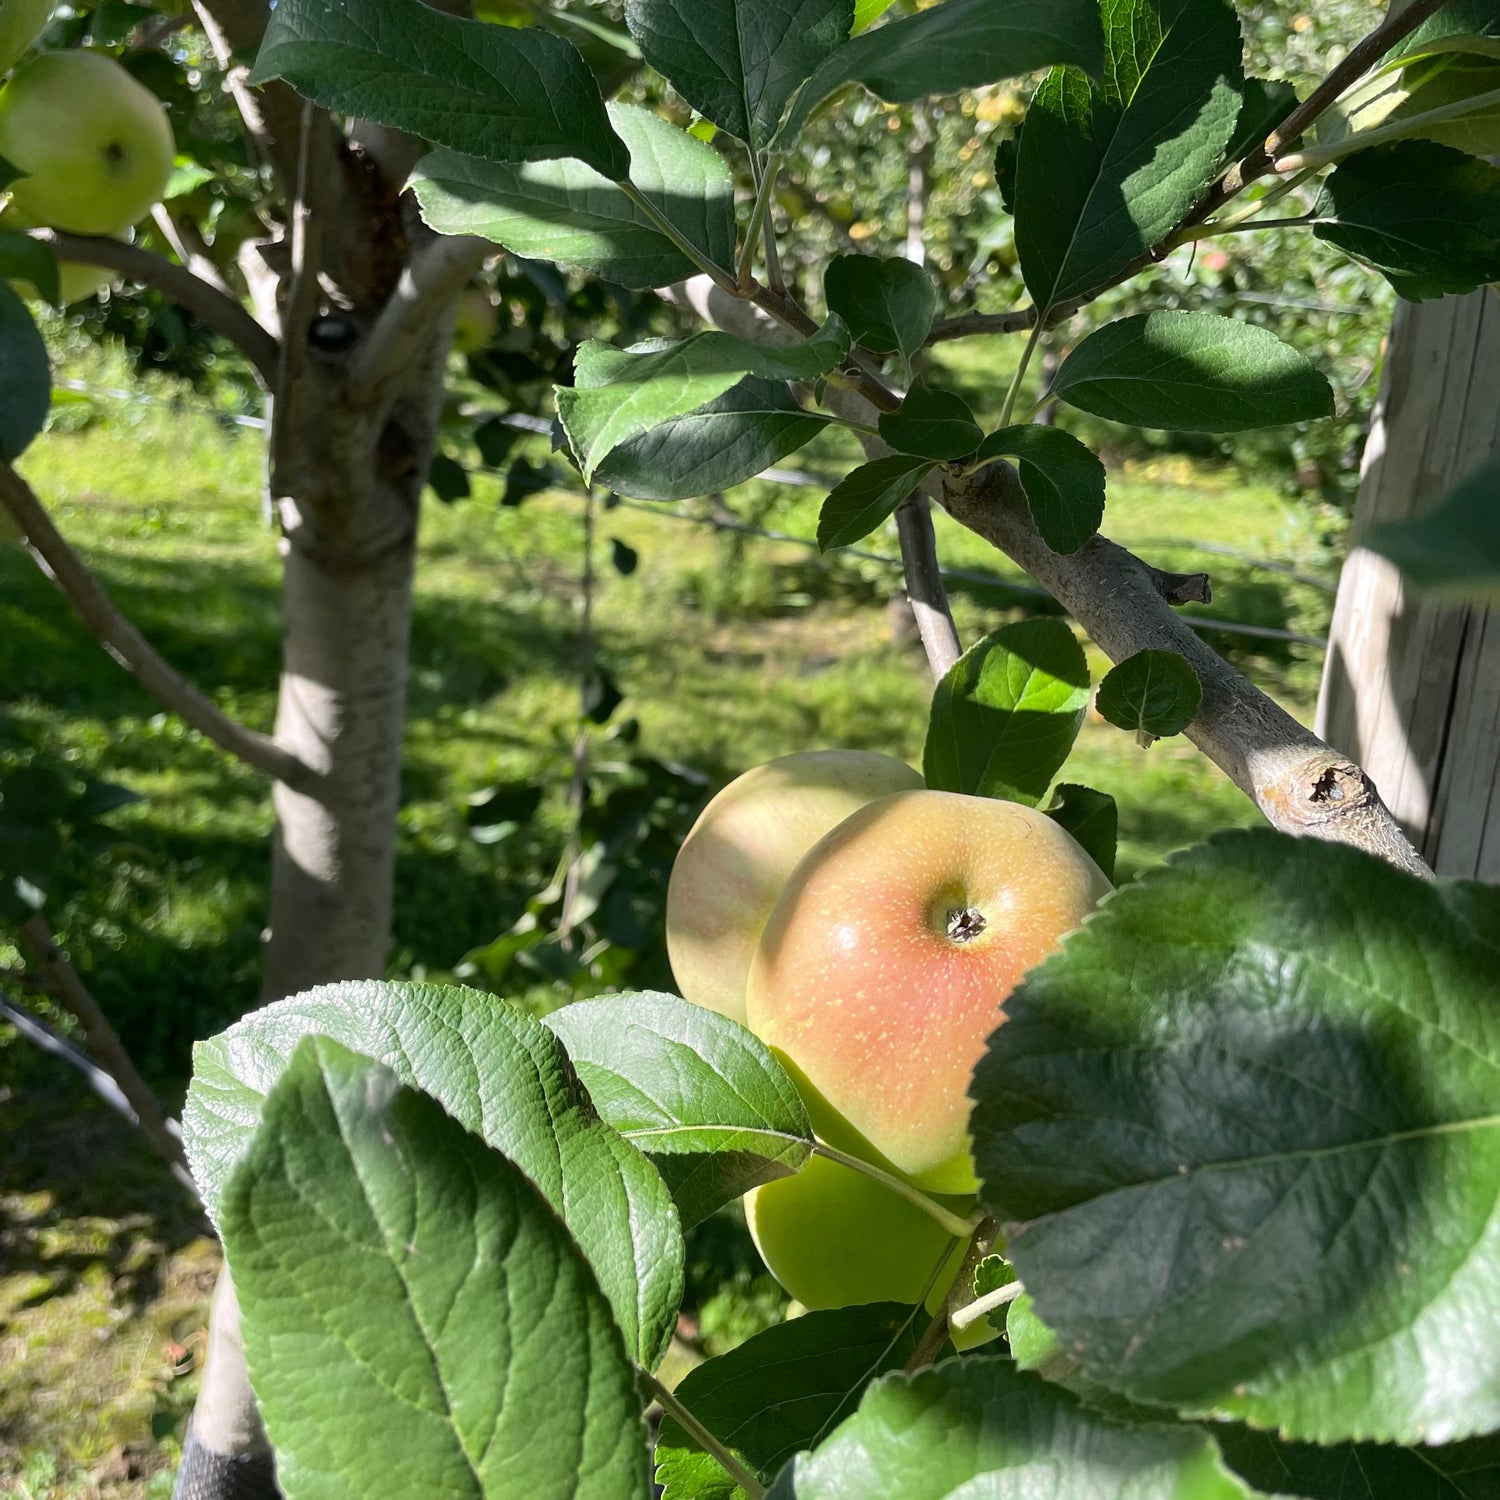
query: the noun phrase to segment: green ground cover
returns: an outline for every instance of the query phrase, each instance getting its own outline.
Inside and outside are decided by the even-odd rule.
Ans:
[[[213,1251],[161,1172],[55,1065],[0,1027],[0,1492],[44,1498],[162,1495],[186,1410]],[[43,757],[129,787],[144,799],[112,817],[121,840],[108,856],[71,855],[46,908],[76,963],[167,1100],[179,1102],[192,1038],[212,1033],[254,1003],[271,818],[264,784],[166,715],[96,646],[22,552],[0,545],[0,771]],[[582,499],[559,490],[504,509],[495,478],[477,474],[470,500],[426,507],[421,534],[392,974],[449,975],[467,952],[508,928],[551,874],[568,832],[567,761],[576,726]],[[887,563],[815,552],[671,517],[662,507],[623,505],[598,515],[597,648],[627,695],[616,717],[638,720],[641,749],[701,773],[708,788],[773,755],[830,744],[868,747],[918,759],[929,687],[923,662],[887,602],[900,575]],[[279,644],[276,543],[261,514],[259,435],[193,411],[105,398],[66,407],[23,466],[64,531],[151,640],[235,716],[270,728]],[[1170,456],[1112,469],[1108,529],[1157,564],[1213,572],[1215,605],[1195,612],[1316,637],[1327,628],[1337,519],[1282,488]],[[1065,775],[1110,790],[1121,803],[1123,876],[1220,827],[1259,816],[1184,740],[1143,750],[1092,716]],[[1312,710],[1320,653],[1314,644],[1214,635],[1259,682],[1305,720]],[[705,1336],[726,1340],[766,1296],[730,1227],[719,1226],[694,1250],[731,1290],[699,1310]],[[488,786],[521,779],[548,786],[535,819],[496,843],[474,838],[469,803]],[[759,483],[730,498],[738,516],[763,529],[812,536],[820,493]],[[967,640],[1037,604],[995,584],[957,583],[954,607]],[[977,541],[939,520],[944,562],[1020,581]],[[946,375],[987,404],[981,373],[960,346]],[[76,372],[96,391],[122,384],[120,366],[96,358]],[[615,538],[639,555],[628,577],[610,566]],[[799,455],[797,465],[832,474],[833,449]],[[892,555],[894,537],[877,535],[868,550]],[[1305,580],[1256,565],[1256,559],[1294,568]],[[0,932],[0,970],[16,963]],[[601,758],[618,743],[596,733]]]

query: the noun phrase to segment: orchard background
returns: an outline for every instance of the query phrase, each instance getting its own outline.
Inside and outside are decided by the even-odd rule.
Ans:
[[[695,326],[681,298],[463,240],[430,241],[388,187],[417,157],[396,129],[350,123],[359,150],[315,160],[322,113],[271,81],[261,139],[241,119],[259,6],[103,4],[56,7],[37,47],[107,52],[164,101],[177,153],[173,176],[99,293],[61,309],[31,301],[53,368],[47,427],[17,465],[57,528],[162,660],[208,693],[197,727],[118,668],[19,545],[0,545],[0,989],[13,1009],[0,1038],[0,1485],[32,1497],[168,1495],[198,1387],[218,1249],[165,1165],[23,1021],[96,1051],[63,993],[81,977],[168,1113],[180,1112],[195,1042],[272,998],[329,979],[365,976],[478,986],[542,1016],[579,997],[673,986],[661,938],[665,880],[676,847],[709,793],[752,764],[815,745],[877,749],[920,765],[933,673],[905,598],[899,521],[819,555],[824,497],[863,456],[856,432],[830,425],[764,476],[672,502],[586,487],[552,430],[553,397],[582,341],[681,337]],[[1312,234],[1269,230],[1187,242],[1065,322],[1018,381],[1021,339],[944,338],[896,372],[960,394],[985,433],[1024,413],[1071,346],[1114,319],[1162,309],[1217,312],[1270,331],[1331,379],[1333,417],[1218,435],[1135,427],[1062,406],[1041,409],[1107,461],[1110,535],[1168,576],[1213,579],[1178,615],[1304,725],[1313,724],[1376,392],[1387,379],[1386,439],[1404,412],[1417,462],[1397,506],[1423,508],[1485,458],[1499,392],[1492,292],[1445,299],[1452,326],[1411,334],[1416,374],[1385,367],[1395,297],[1386,281]],[[1005,165],[1034,83],[1024,76],[895,105],[854,87],[808,125],[765,202],[786,285],[814,294],[833,255],[906,257],[932,276],[941,318],[1003,316],[1026,303]],[[1495,879],[1500,860],[1480,808],[1496,774],[1482,606],[1434,620],[1403,604],[1388,636],[1346,619],[1335,659],[1382,680],[1422,764],[1388,774],[1369,759],[1390,736],[1327,687],[1323,721],[1361,726],[1335,748],[1362,758],[1414,842],[1440,872]],[[282,720],[276,738],[303,753],[354,723],[350,760],[383,767],[320,821],[283,798],[278,812],[306,853],[272,868],[266,742],[239,758],[204,728],[272,730],[300,553],[320,550],[346,593],[322,606],[373,636],[401,637],[409,579],[410,649],[362,665],[382,678],[375,712],[352,689],[327,722]],[[1253,803],[1176,733],[1144,749],[1091,708],[1066,771],[1119,805],[1118,884],[1218,830],[1265,824]],[[683,1310],[660,1376],[667,1385],[783,1318],[787,1298],[761,1268],[732,1204],[689,1231]],[[604,94],[694,131],[734,172],[742,224],[758,192],[741,154],[643,61],[617,5],[475,4],[481,22],[576,42]],[[1284,83],[1262,123],[1269,129],[1381,20],[1383,8],[1347,0],[1304,12],[1283,3],[1241,7],[1248,74]],[[1019,566],[938,510],[936,540],[959,642],[1060,609]],[[355,400],[320,361],[379,328],[388,357]],[[0,214],[0,265],[19,288],[41,247],[79,248]],[[1415,682],[1398,659],[1403,630],[1435,657],[1455,635],[1453,676]],[[302,318],[309,352],[271,351],[227,306],[251,307],[266,328]],[[1493,154],[1495,104],[1480,104],[1453,145]],[[1480,48],[1452,102],[1491,88],[1494,52]],[[264,978],[272,879],[281,880],[280,952]],[[1464,547],[1493,563],[1493,503]],[[1482,5],[1455,8],[1491,44],[1500,22]],[[316,899],[286,877],[322,863]],[[1110,663],[1080,628],[1096,683]],[[297,214],[323,190],[338,212]]]

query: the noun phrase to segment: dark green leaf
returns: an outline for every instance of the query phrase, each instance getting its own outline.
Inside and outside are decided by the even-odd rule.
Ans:
[[[55,307],[61,306],[58,282],[58,262],[50,247],[23,233],[0,231],[0,277],[29,283],[43,300]]]
[[[479,233],[519,255],[571,265],[629,287],[658,287],[696,274],[698,268],[613,181],[579,160],[497,164],[453,151],[436,151],[421,158],[412,180],[425,220],[442,234]],[[630,152],[630,178],[646,199],[706,258],[725,265],[733,261],[735,242],[732,176],[721,155],[709,145],[637,105],[609,104],[609,119]]]
[[[649,1162],[600,1120],[557,1041],[538,1021],[493,995],[457,986],[357,982],[325,986],[261,1009],[194,1050],[194,1076],[183,1115],[185,1141],[196,1182],[212,1209],[233,1166],[250,1147],[265,1100],[299,1041],[309,1033],[328,1036],[391,1067],[402,1081],[431,1095],[460,1123],[518,1164],[561,1215],[591,1263],[639,1360],[653,1366],[670,1339],[681,1294],[683,1253],[679,1226],[665,1187]]]
[[[483,422],[474,430],[473,436],[482,461],[487,467],[498,468],[503,465],[511,450],[521,435],[521,429],[510,425],[500,417],[492,417]]]
[[[766,1483],[798,1450],[815,1446],[853,1411],[870,1380],[901,1367],[914,1350],[923,1327],[915,1309],[892,1303],[872,1303],[835,1310],[814,1311],[765,1330],[731,1352],[698,1366],[675,1391],[689,1411]],[[663,1500],[738,1500],[743,1494],[719,1465],[671,1418],[664,1419],[657,1447],[657,1482],[664,1486]]]
[[[1166,1425],[1126,1427],[1086,1410],[1072,1395],[998,1357],[972,1356],[947,1361],[911,1376],[891,1374],[871,1385],[858,1410],[816,1452],[799,1454],[770,1492],[769,1500],[966,1500],[1201,1500],[1246,1500],[1253,1492],[1225,1468],[1210,1437],[1199,1428]]]
[[[21,455],[46,424],[51,395],[51,373],[45,344],[26,307],[7,284],[0,283],[0,458],[12,463]]]
[[[281,77],[314,102],[341,113],[377,121],[466,154],[501,162],[576,157],[614,181],[625,178],[631,168],[629,152],[608,121],[594,76],[571,44],[542,30],[487,25],[450,16],[412,0],[358,0],[358,4],[331,4],[326,0],[279,0],[271,15],[250,80],[255,84]]]
[[[602,665],[595,662],[588,672],[582,696],[582,707],[585,717],[594,724],[602,725],[608,722],[624,698],[624,694],[613,675]]]
[[[0,191],[7,189],[20,178],[26,175],[11,162],[0,155]]]
[[[1339,1444],[1331,1447],[1289,1442],[1242,1426],[1215,1425],[1212,1431],[1229,1467],[1260,1489],[1277,1495],[1302,1497],[1306,1500],[1500,1500],[1500,1434],[1446,1446],[1409,1449],[1373,1444]]]
[[[1107,9],[1104,82],[1097,86],[1075,69],[1055,68],[1040,85],[1028,110],[1018,156],[1014,234],[1026,287],[1042,310],[1105,284],[1167,235],[1184,217],[1219,169],[1240,108],[1242,38],[1234,8],[1225,0],[1112,0]]]
[[[897,506],[915,491],[933,465],[931,461],[902,454],[895,454],[868,462],[851,471],[827,496],[820,512],[817,530],[818,546],[823,551],[853,544],[868,535],[894,512]]]
[[[428,485],[441,502],[450,504],[469,495],[471,491],[468,473],[457,461],[446,455],[438,453],[432,457],[428,474]]]
[[[1108,879],[1114,881],[1118,832],[1118,811],[1115,799],[1110,795],[1080,784],[1062,783],[1057,786],[1052,803],[1045,811],[1081,845]]]
[[[898,410],[882,414],[877,421],[880,435],[887,444],[898,452],[939,461],[956,459],[973,452],[984,436],[966,402],[954,392],[930,386],[919,380],[908,391]]]
[[[984,1257],[975,1268],[972,1284],[972,1295],[976,1300],[1015,1283],[1015,1271],[1001,1255],[992,1254]],[[986,1320],[991,1327],[1002,1332],[1006,1330],[1009,1303],[1004,1303],[986,1314]]]
[[[1250,76],[1243,81],[1242,100],[1232,137],[1223,154],[1228,161],[1239,160],[1264,141],[1277,126],[1288,116],[1298,103],[1296,92],[1292,85],[1282,80],[1264,80]]]
[[[1069,754],[1086,712],[1090,678],[1085,656],[1070,628],[1060,619],[1045,617],[1005,625],[967,650],[947,673],[934,692],[923,757],[924,778],[930,788],[1037,804]]]
[[[760,1183],[798,1171],[811,1154],[812,1128],[795,1086],[766,1046],[737,1022],[671,995],[644,992],[574,1003],[550,1015],[545,1022],[560,1039],[604,1120],[653,1159],[672,1190],[684,1223],[689,1226]]]
[[[1067,358],[1054,381],[1053,393],[1078,408],[1110,420],[1138,426],[1174,430],[1233,432],[1320,418],[1333,414],[1333,396],[1328,381],[1305,357],[1264,328],[1207,313],[1168,311],[1136,315],[1111,322],[1084,339]]]
[[[1415,300],[1468,292],[1500,278],[1500,169],[1460,151],[1427,140],[1394,142],[1350,156],[1327,178],[1315,209],[1318,220],[1314,234],[1383,272],[1400,295]]]
[[[858,83],[890,102],[906,102],[933,94],[944,95],[1022,75],[1053,64],[1068,64],[1097,73],[1103,52],[1097,0],[945,0],[945,3],[857,36],[838,49],[814,74],[798,96],[779,138],[792,141],[818,105],[848,83]]]
[[[626,20],[645,57],[701,115],[758,151],[768,145],[794,92],[848,36],[854,19],[854,0],[627,0]]]
[[[1043,1318],[1089,1377],[1134,1398],[1277,1428],[1298,1439],[1444,1443],[1500,1427],[1500,1042],[1495,1022],[1500,953],[1500,888],[1459,881],[1424,881],[1342,845],[1257,831],[1221,835],[1120,890],[1013,994],[974,1076],[972,1125],[983,1200],[1011,1230],[1006,1249]]]
[[[855,342],[877,353],[897,353],[907,362],[924,343],[939,306],[936,287],[925,269],[901,257],[883,259],[859,255],[835,256],[824,273],[824,292],[829,308],[843,317]]]
[[[1015,211],[1015,189],[1019,155],[1020,129],[1016,134],[1001,140],[996,149],[994,163],[995,178],[1004,211],[1013,215]]]
[[[618,538],[610,538],[612,563],[617,572],[623,576],[630,576],[636,572],[639,562],[639,555],[636,550]]]
[[[649,1496],[645,1431],[629,1353],[594,1275],[553,1209],[521,1170],[388,1070],[323,1037],[301,1043],[265,1103],[261,1127],[227,1183],[220,1226],[239,1295],[247,1363],[276,1457],[278,1486],[289,1499],[336,1496],[525,1495],[528,1500],[640,1500]]]
[[[986,436],[977,453],[980,461],[1000,456],[1014,457],[1032,517],[1045,543],[1056,553],[1076,552],[1097,530],[1104,514],[1106,474],[1104,465],[1083,443],[1060,429],[1034,424],[1009,427]]]
[[[1365,546],[1393,561],[1412,582],[1423,588],[1481,602],[1500,599],[1500,460],[1478,469],[1428,510],[1408,519],[1378,524],[1360,539]]]
[[[1202,690],[1196,674],[1186,659],[1171,650],[1145,650],[1136,653],[1112,668],[1100,683],[1096,699],[1097,712],[1110,723],[1135,733],[1143,745],[1149,745],[1154,739],[1182,732],[1192,721],[1201,706]]]
[[[801,408],[783,382],[747,377],[702,408],[659,424],[615,447],[595,469],[595,481],[625,494],[644,499],[671,501],[720,492],[752,478],[805,444],[826,425],[827,418]]]
[[[1493,0],[1450,0],[1393,49],[1387,56],[1420,56],[1437,44],[1467,34],[1500,38],[1500,10]]]
[[[588,480],[597,464],[622,442],[708,404],[750,373],[766,379],[815,379],[840,365],[849,350],[849,332],[838,317],[831,314],[826,324],[810,337],[792,345],[763,345],[716,331],[701,332],[679,342],[626,351],[592,339],[580,347],[575,362],[575,387],[559,387],[556,394],[559,415],[573,451]]]

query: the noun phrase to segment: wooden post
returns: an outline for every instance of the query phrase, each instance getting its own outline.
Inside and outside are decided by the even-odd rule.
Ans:
[[[1366,768],[1386,802],[1437,873],[1500,882],[1500,610],[1439,602],[1410,588],[1390,563],[1356,545],[1359,535],[1375,522],[1401,519],[1429,508],[1453,485],[1500,452],[1500,297],[1488,290],[1421,304],[1398,303],[1377,407],[1365,452],[1355,519],[1355,543],[1340,582],[1318,710],[1317,733]]]

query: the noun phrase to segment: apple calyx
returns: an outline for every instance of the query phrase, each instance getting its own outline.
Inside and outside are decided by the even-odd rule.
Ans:
[[[983,914],[974,907],[952,908],[946,913],[945,934],[949,940],[959,944],[964,944],[972,941],[982,935],[988,924]]]

